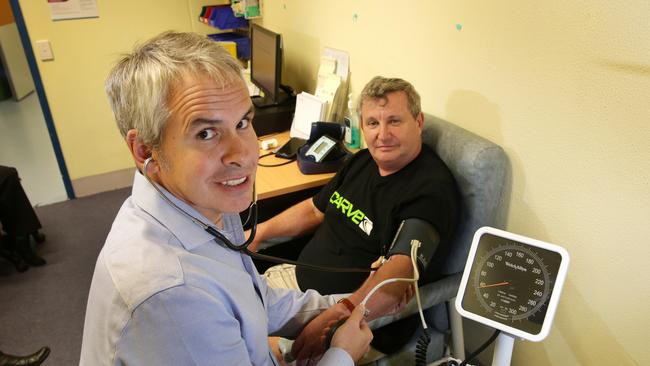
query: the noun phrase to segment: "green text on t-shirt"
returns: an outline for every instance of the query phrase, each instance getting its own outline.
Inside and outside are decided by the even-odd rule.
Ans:
[[[354,209],[354,205],[347,199],[341,195],[336,191],[334,191],[331,196],[329,202],[334,205],[345,215],[362,230],[369,236],[372,229],[373,225],[371,220],[359,209]]]

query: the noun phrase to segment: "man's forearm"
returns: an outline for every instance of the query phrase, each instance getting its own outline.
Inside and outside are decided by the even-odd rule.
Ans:
[[[324,217],[323,213],[318,210],[314,205],[311,198],[310,198],[293,206],[258,226],[258,230],[256,242],[278,237],[294,237],[303,235],[312,231],[323,221]]]
[[[359,304],[372,289],[378,284],[386,279],[395,278],[413,278],[413,269],[410,257],[403,255],[394,255],[391,259],[383,265],[372,275],[366,280],[362,286],[349,297],[349,300],[355,305]],[[400,281],[384,285],[374,293],[365,306],[369,312],[368,321],[389,313],[393,312],[400,302],[404,297],[412,283]]]

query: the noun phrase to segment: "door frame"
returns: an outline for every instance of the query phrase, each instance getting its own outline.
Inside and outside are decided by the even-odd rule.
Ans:
[[[65,161],[63,155],[47,98],[43,85],[40,73],[38,69],[33,50],[20,5],[18,0],[9,0],[13,13],[23,47],[35,86],[35,91],[38,97],[48,132],[67,195],[70,200],[76,198]]]

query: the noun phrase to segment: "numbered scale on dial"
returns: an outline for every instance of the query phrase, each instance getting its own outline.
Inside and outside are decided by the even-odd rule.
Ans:
[[[545,338],[549,332],[568,266],[569,256],[564,248],[554,245],[493,228],[485,227],[478,230],[474,237],[456,301],[456,307],[461,315],[513,335],[533,341],[539,341]]]

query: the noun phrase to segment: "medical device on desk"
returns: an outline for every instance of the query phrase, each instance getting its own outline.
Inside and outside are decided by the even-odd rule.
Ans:
[[[300,147],[297,154],[298,166],[300,170],[303,174],[313,174],[330,173],[338,171],[351,154],[344,146],[343,141],[345,134],[345,126],[336,123],[322,122],[315,122],[311,124],[311,130],[309,139],[304,146]]]
[[[460,315],[496,329],[498,335],[492,366],[506,366],[510,363],[515,337],[536,342],[543,340],[549,333],[567,272],[569,261],[569,253],[562,247],[490,227],[483,227],[475,233],[457,297],[455,305]]]

